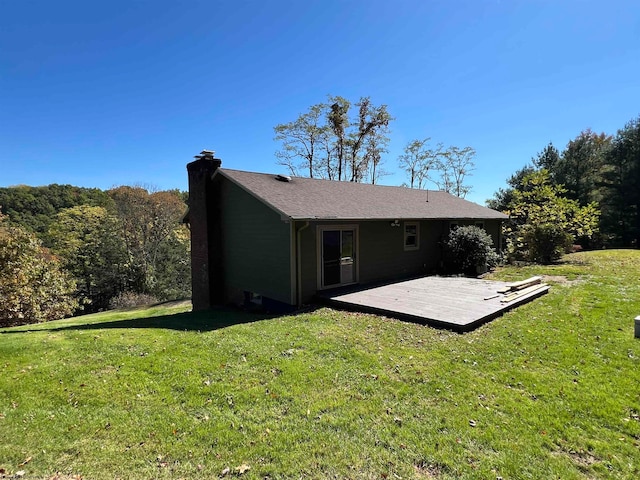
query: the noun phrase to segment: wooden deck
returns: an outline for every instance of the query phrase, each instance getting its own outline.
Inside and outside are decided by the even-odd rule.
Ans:
[[[323,301],[338,308],[373,313],[457,331],[468,331],[501,315],[506,311],[530,301],[546,293],[550,287],[545,287],[507,303],[503,302],[505,296],[496,294],[498,290],[509,285],[505,282],[456,277],[444,277],[430,276],[373,287],[358,286],[349,288],[322,292],[319,296]]]

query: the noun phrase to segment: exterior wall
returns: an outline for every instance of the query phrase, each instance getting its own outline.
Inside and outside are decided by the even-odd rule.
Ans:
[[[379,222],[362,222],[360,232],[360,283],[367,283],[399,279],[434,272],[438,265],[441,257],[441,250],[438,244],[442,229],[441,222],[429,221],[421,221],[417,222],[419,226],[418,241],[419,248],[415,250],[404,250],[404,227],[406,222],[402,220],[399,227],[391,227],[389,221]]]
[[[232,292],[241,293],[246,291],[262,295],[264,297],[288,304],[292,303],[291,258],[290,242],[291,236],[291,225],[284,222],[278,214],[248,193],[220,175],[214,181],[219,192],[221,205],[220,209],[222,245],[222,261],[228,301]]]
[[[400,227],[391,227],[390,221],[363,221],[359,222],[349,221],[341,222],[332,221],[310,222],[308,227],[301,231],[301,272],[302,302],[309,302],[318,289],[318,251],[317,226],[358,224],[358,233],[356,257],[358,276],[358,283],[362,284],[389,281],[435,272],[440,267],[442,252],[439,244],[444,233],[448,232],[449,224],[444,221],[419,221],[419,250],[404,251],[404,221],[400,221]]]

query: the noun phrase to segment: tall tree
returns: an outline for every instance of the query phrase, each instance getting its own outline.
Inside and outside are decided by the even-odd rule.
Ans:
[[[277,163],[288,168],[293,175],[298,175],[300,170],[305,171],[309,177],[313,178],[317,170],[321,167],[318,161],[323,140],[326,135],[325,113],[326,109],[326,104],[317,104],[311,106],[307,112],[302,114],[294,121],[284,124],[279,124],[274,127],[276,141],[282,142],[282,148],[275,155],[279,159]]]
[[[122,239],[119,235],[120,226],[117,218],[102,207],[82,205],[63,210],[57,214],[49,229],[48,235],[52,243],[52,250],[61,258],[66,270],[74,276],[78,286],[78,296],[86,311],[91,312],[107,308],[110,299],[125,289],[127,284],[126,253]]]
[[[556,147],[550,142],[547,146],[532,159],[534,166],[541,170],[543,168],[550,172],[551,178],[555,177],[554,176],[558,165],[561,159],[560,153]]]
[[[369,97],[362,97],[356,105],[358,108],[358,121],[353,123],[357,126],[349,135],[348,142],[351,174],[350,181],[355,182],[361,182],[365,176],[369,167],[366,155],[362,156],[361,151],[367,139],[385,137],[387,132],[389,123],[392,118],[387,111],[386,105],[382,105],[377,107],[372,105]]]
[[[460,148],[452,145],[441,153],[439,163],[440,177],[436,182],[439,188],[461,198],[465,198],[467,194],[471,191],[471,186],[464,183],[467,178],[475,168],[474,160],[476,152],[472,147],[468,147]]]
[[[345,172],[345,162],[347,134],[347,129],[349,126],[348,112],[350,107],[350,102],[342,97],[329,97],[330,107],[327,117],[329,125],[335,137],[335,147],[337,166],[337,180],[341,181]]]
[[[410,142],[405,146],[403,154],[399,156],[398,160],[400,168],[406,172],[409,178],[409,187],[421,189],[426,187],[427,180],[431,180],[430,173],[432,170],[438,167],[439,163],[438,161],[442,151],[442,145],[440,144],[434,149],[429,148],[428,144],[431,139],[428,137],[421,140],[414,140]]]
[[[577,200],[582,206],[594,201],[598,201],[597,193],[601,169],[603,165],[604,155],[611,142],[611,136],[604,133],[597,134],[588,129],[582,132],[574,139],[569,142],[562,154],[561,158],[556,164],[556,168],[551,171],[551,178],[558,184],[564,185],[567,191],[566,195],[570,198]]]
[[[626,246],[640,247],[640,116],[621,128],[612,140],[610,149],[605,154],[605,164],[602,171],[602,188],[603,230],[610,235],[612,242]]]
[[[307,112],[299,116],[295,121],[274,126],[275,140],[281,142],[281,149],[276,152],[277,163],[288,168],[293,175],[303,175],[334,180],[347,180],[357,182],[368,180],[375,183],[384,172],[379,168],[388,143],[389,123],[392,119],[385,105],[374,106],[369,97],[362,97],[353,105],[357,107],[357,114],[351,114],[352,103],[344,97],[336,96],[329,96],[327,102],[311,106]]]
[[[121,186],[108,192],[115,202],[128,257],[129,269],[131,273],[130,284],[133,290],[140,293],[150,293],[164,299],[164,294],[158,287],[159,265],[163,259],[162,253],[166,252],[165,245],[183,227],[180,223],[186,207],[178,191],[162,191],[149,193],[145,188],[139,187]]]
[[[369,182],[372,184],[376,184],[381,177],[390,174],[382,168],[382,154],[388,152],[387,146],[389,140],[386,135],[374,134],[376,135],[370,135],[366,142],[364,156],[366,165],[368,166],[369,176]]]

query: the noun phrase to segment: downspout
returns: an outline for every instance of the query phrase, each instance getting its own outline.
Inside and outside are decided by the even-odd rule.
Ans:
[[[302,277],[301,254],[301,232],[309,227],[309,221],[305,221],[305,224],[296,231],[296,265],[297,269],[296,276],[297,306],[300,307],[302,304]]]

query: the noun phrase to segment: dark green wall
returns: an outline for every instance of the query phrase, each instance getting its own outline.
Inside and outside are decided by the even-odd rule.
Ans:
[[[400,221],[400,227],[391,227],[390,221],[378,221],[344,222],[330,221],[328,222],[310,222],[309,227],[303,230],[301,238],[302,280],[303,301],[309,301],[316,291],[318,270],[317,262],[318,248],[316,241],[318,226],[325,225],[335,226],[358,225],[358,250],[356,259],[358,263],[359,275],[359,283],[363,284],[404,278],[422,274],[434,273],[440,264],[441,250],[439,243],[445,230],[448,231],[448,221],[420,221],[420,231],[419,250],[404,251],[404,221]],[[296,224],[301,227],[303,221]]]
[[[287,304],[291,304],[291,264],[290,241],[291,224],[283,222],[280,215],[248,193],[222,176],[217,176],[216,181],[221,193],[220,198],[221,204],[222,260],[227,290],[250,291]]]
[[[302,298],[304,302],[310,301],[317,289],[318,268],[317,263],[318,247],[316,239],[318,226],[324,225],[337,226],[358,225],[358,247],[357,258],[359,273],[359,283],[364,284],[406,278],[418,275],[435,273],[441,268],[442,252],[441,243],[449,232],[450,220],[424,220],[419,222],[420,228],[419,250],[404,251],[404,221],[400,221],[400,227],[391,227],[390,221],[345,221],[311,222],[301,233]],[[493,237],[495,247],[499,245],[500,233],[500,220],[484,220],[485,230]],[[473,225],[477,221],[471,220],[452,220],[460,225]],[[297,222],[295,227],[300,228],[305,222]]]

